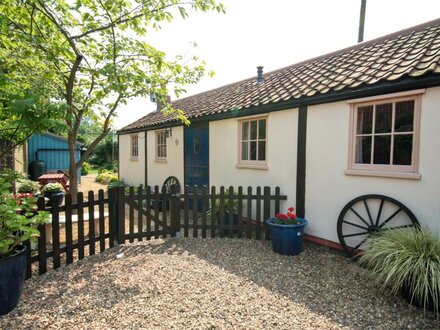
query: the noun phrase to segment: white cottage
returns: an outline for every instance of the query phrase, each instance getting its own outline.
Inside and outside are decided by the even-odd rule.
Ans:
[[[308,219],[307,234],[324,242],[339,242],[337,224],[341,211],[354,198],[369,194],[381,194],[395,199],[398,214],[400,202],[407,206],[423,225],[440,232],[440,92],[440,20],[436,20],[342,50],[264,74],[259,66],[257,78],[248,79],[172,102],[174,108],[182,109],[192,124],[187,127],[158,111],[149,114],[119,131],[119,149],[120,179],[131,184],[161,185],[168,176],[175,176],[181,184],[217,186],[279,186],[288,199],[282,206],[296,205],[298,214]],[[382,198],[347,219],[343,213],[339,222],[346,241],[362,227],[371,232],[379,222],[392,222],[394,211],[384,215]],[[352,212],[350,203],[345,210]]]

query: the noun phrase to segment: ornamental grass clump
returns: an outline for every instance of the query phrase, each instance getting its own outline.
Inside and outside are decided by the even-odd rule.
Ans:
[[[438,238],[427,229],[416,230],[412,229],[397,229],[382,232],[368,239],[368,249],[359,257],[359,262],[372,271],[372,276],[383,287],[388,286],[394,294],[401,291],[406,295],[410,303],[418,305],[424,309],[433,310],[438,317],[440,313],[440,242]]]

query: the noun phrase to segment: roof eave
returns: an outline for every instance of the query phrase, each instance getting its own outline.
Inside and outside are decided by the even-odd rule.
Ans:
[[[275,111],[279,111],[298,107],[301,105],[305,105],[309,106],[359,98],[409,90],[417,88],[424,88],[440,86],[440,74],[429,73],[419,78],[413,78],[407,77],[394,81],[386,81],[369,86],[367,85],[361,86],[355,89],[346,89],[339,91],[332,91],[328,93],[273,103],[270,103],[239,110],[237,114],[230,111],[218,114],[213,114],[195,118],[189,118],[191,122],[195,122],[210,121],[247,116]],[[175,121],[135,128],[128,130],[118,130],[117,135],[129,134],[139,132],[183,125],[182,122],[175,120]]]

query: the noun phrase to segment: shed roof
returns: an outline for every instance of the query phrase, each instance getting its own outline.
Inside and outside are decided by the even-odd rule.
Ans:
[[[264,83],[257,84],[254,77],[195,95],[180,99],[172,102],[173,108],[183,110],[188,119],[235,111],[293,100],[308,99],[339,91],[360,89],[384,82],[394,82],[404,78],[418,78],[430,74],[438,75],[440,86],[440,18],[426,23],[393,33],[389,35],[289,66],[264,74]],[[119,133],[132,131],[172,122],[176,120],[173,116],[165,116],[161,111],[155,111],[121,129]]]

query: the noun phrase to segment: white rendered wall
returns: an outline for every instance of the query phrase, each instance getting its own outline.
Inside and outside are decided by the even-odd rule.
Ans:
[[[183,136],[183,126],[176,127],[172,127],[172,136],[167,139],[167,157],[166,162],[158,161],[157,162],[155,154],[156,142],[156,131],[148,131],[147,135],[148,151],[148,164],[147,169],[148,181],[148,185],[153,186],[157,185],[161,187],[166,179],[170,176],[174,176],[177,177],[182,187],[184,183],[184,175]]]
[[[137,159],[131,159],[131,148],[130,144],[131,139],[129,134],[119,135],[119,172],[120,180],[123,180],[125,183],[136,186],[145,183],[145,132],[138,132],[138,151],[139,151]]]
[[[340,102],[309,107],[308,112],[306,174],[306,217],[309,221],[309,225],[305,231],[309,234],[338,242],[336,227],[337,219],[341,210],[351,199],[364,194],[375,193],[386,195],[394,198],[406,205],[416,216],[421,224],[427,226],[436,233],[440,233],[440,131],[438,127],[440,120],[440,88],[430,88],[421,96],[421,115],[419,165],[420,180],[358,176],[351,176],[343,174],[347,167],[349,135],[349,118],[350,106],[345,102]]]
[[[244,191],[250,186],[254,187],[261,186],[280,187],[281,193],[288,196],[288,201],[280,203],[282,210],[287,211],[287,206],[295,206],[296,192],[296,166],[297,144],[297,123],[298,113],[297,109],[292,109],[269,113],[267,125],[267,151],[268,169],[264,170],[237,168],[238,146],[238,119],[229,119],[210,122],[209,128],[210,144],[210,185],[218,187],[222,185],[226,187],[233,186],[235,190],[239,186],[243,186]]]

